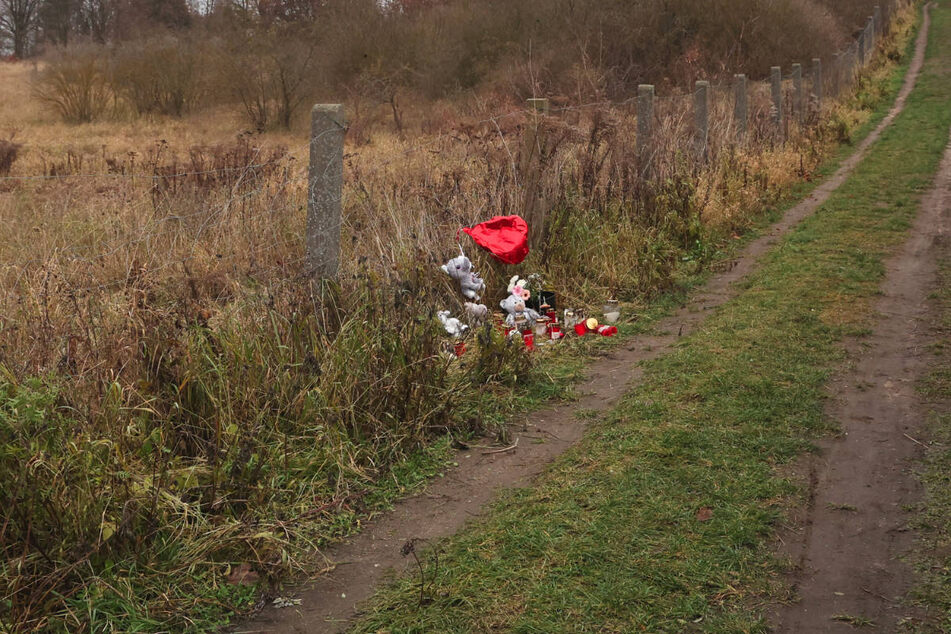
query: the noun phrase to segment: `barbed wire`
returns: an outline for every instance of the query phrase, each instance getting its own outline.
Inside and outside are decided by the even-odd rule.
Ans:
[[[172,222],[184,222],[192,218],[204,217],[208,220],[219,218],[231,208],[235,203],[252,198],[257,195],[271,190],[276,186],[272,182],[259,188],[238,194],[233,192],[215,211],[204,209],[188,214],[177,214],[164,216],[153,220],[138,231],[140,235],[113,246],[110,250],[90,256],[75,256],[68,259],[72,262],[90,262],[103,259],[125,248],[134,246],[154,237],[161,225]],[[18,261],[20,265],[48,262],[50,258],[34,258]],[[306,181],[308,176],[305,175],[282,181],[279,185]],[[57,251],[69,255],[85,247],[76,245]],[[139,204],[146,205],[149,201],[143,200]]]
[[[145,181],[165,180],[239,172],[245,172],[262,168],[280,167],[282,162],[296,160],[295,152],[299,152],[309,148],[309,144],[305,144],[286,151],[283,155],[261,163],[255,163],[202,170],[196,170],[168,173],[156,172],[157,168],[168,167],[154,163],[149,171],[149,163],[143,163],[143,171],[137,173],[130,167],[129,173],[111,171],[90,173],[44,174],[5,176],[0,176],[0,182],[19,181],[46,181],[76,179],[114,178],[119,179],[135,179],[139,178]],[[262,148],[255,148],[255,154],[259,154]]]
[[[381,169],[399,161],[411,154],[430,149],[439,145],[444,140],[457,132],[455,131],[441,133],[435,137],[429,138],[412,146],[381,162],[376,163],[373,167],[377,169]],[[548,113],[560,113],[597,108],[611,107],[618,108],[637,102],[637,96],[619,100],[603,100],[575,105],[550,108]],[[471,123],[466,123],[466,127],[474,127],[487,123],[497,124],[503,119],[519,115],[534,114],[530,109],[524,107],[504,113],[487,117]],[[710,90],[724,90],[732,88],[735,83],[728,80],[722,80],[717,82],[709,82]],[[770,88],[770,80],[748,80],[748,84],[752,86],[758,84]],[[803,73],[800,77],[804,84],[812,82],[812,77],[804,66]],[[836,54],[858,49],[858,41],[853,41],[851,45]],[[683,93],[667,96],[675,100],[683,97],[692,91],[688,90]],[[792,71],[783,76],[784,82],[794,78]],[[655,100],[663,99],[663,96],[654,96]],[[694,86],[693,90],[694,94],[698,89]]]
[[[170,258],[158,266],[150,266],[146,263],[139,263],[140,268],[144,274],[153,275],[170,268],[179,266],[205,258],[219,263],[250,258],[248,251],[241,252],[233,251],[229,253],[197,253],[198,249],[210,246],[198,240],[192,242],[187,254]],[[291,247],[303,247],[303,236],[299,238],[276,240],[269,243],[248,245],[249,250],[261,253],[280,251],[285,254]],[[130,285],[131,275],[126,277],[91,285],[70,287],[68,291],[81,294],[95,291],[101,291]],[[270,272],[292,268],[306,261],[308,256],[304,255],[263,269],[259,269],[257,273]],[[8,291],[18,287],[27,271],[23,269],[15,282],[5,285],[0,280],[0,291]],[[67,263],[72,264],[79,262],[92,263],[96,258],[78,258]],[[44,260],[47,265],[63,263],[53,259]],[[40,268],[32,270],[36,273],[45,272]],[[45,271],[48,275],[52,271]]]

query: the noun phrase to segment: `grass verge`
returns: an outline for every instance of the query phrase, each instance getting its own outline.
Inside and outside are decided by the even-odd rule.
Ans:
[[[926,66],[906,108],[845,185],[820,209],[780,243],[744,285],[744,290],[668,356],[649,364],[643,382],[612,414],[594,423],[585,440],[555,463],[537,487],[506,493],[487,517],[442,546],[438,569],[428,569],[422,602],[417,578],[404,577],[380,592],[355,628],[356,632],[557,631],[766,631],[766,623],[753,607],[782,592],[776,579],[783,565],[771,555],[767,540],[795,486],[777,475],[777,468],[811,448],[811,439],[830,428],[823,416],[824,381],[844,357],[843,336],[862,336],[871,321],[870,307],[884,272],[883,259],[900,244],[942,154],[951,122],[951,87],[946,70],[951,64],[951,8],[945,1],[935,10]]]
[[[938,289],[933,296],[936,317],[933,325],[936,339],[933,349],[935,360],[932,370],[920,385],[920,391],[930,405],[926,433],[929,443],[920,474],[925,490],[925,497],[916,522],[919,538],[911,559],[918,575],[919,582],[911,594],[911,599],[927,610],[929,618],[922,622],[908,622],[902,631],[921,633],[951,632],[951,407],[951,288],[951,256],[946,244],[939,265],[939,280]]]

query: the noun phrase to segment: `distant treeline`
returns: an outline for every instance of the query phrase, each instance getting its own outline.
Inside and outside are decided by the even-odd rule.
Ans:
[[[200,7],[183,0],[0,0],[0,34],[16,58],[47,54],[65,47],[100,46],[98,57],[139,57],[140,66],[175,55],[194,56],[203,68],[190,73],[199,84],[186,99],[197,103],[199,94],[241,100],[255,124],[286,123],[298,101],[321,96],[341,98],[357,95],[384,103],[395,102],[397,91],[438,99],[468,90],[520,99],[533,94],[562,95],[574,99],[627,97],[641,82],[686,84],[694,79],[723,77],[742,71],[752,77],[765,76],[770,66],[819,57],[829,59],[865,22],[878,0],[509,0],[254,0],[243,2],[204,1]],[[119,93],[135,92],[120,73],[110,75]],[[212,80],[224,78],[229,90],[220,90]],[[185,103],[157,109],[179,111],[188,107]],[[264,100],[256,84],[268,84]]]

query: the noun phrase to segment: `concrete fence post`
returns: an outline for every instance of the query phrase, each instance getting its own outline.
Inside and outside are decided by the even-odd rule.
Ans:
[[[877,40],[877,36],[874,16],[868,16],[866,30],[868,34],[867,37],[866,54],[869,59],[873,56]]]
[[[792,76],[794,96],[793,103],[793,109],[800,124],[804,117],[804,94],[802,76],[802,66],[799,62],[792,65]]]
[[[772,117],[776,132],[778,136],[782,137],[783,125],[783,105],[782,74],[781,67],[774,65],[771,69],[771,86],[772,108]]]
[[[812,93],[814,97],[817,111],[821,111],[823,95],[823,85],[822,66],[820,58],[812,58]]]
[[[306,246],[308,266],[311,274],[318,279],[336,279],[339,270],[341,223],[341,208],[343,177],[343,153],[346,125],[344,107],[340,104],[317,104],[311,110],[311,128],[307,218],[306,227]]]
[[[653,149],[652,145],[653,127],[653,111],[654,85],[638,85],[637,110],[637,125],[636,148],[639,172],[644,180],[651,175]]]
[[[833,98],[838,96],[840,91],[840,82],[843,72],[844,58],[843,54],[837,52],[834,55],[831,77],[831,89]]]
[[[735,133],[737,140],[741,142],[745,139],[747,133],[748,123],[748,102],[747,79],[745,74],[736,74],[734,80],[734,111]]]
[[[696,81],[694,93],[694,118],[695,122],[694,131],[694,144],[697,155],[702,159],[706,159],[708,155],[709,123],[709,81]]]
[[[875,5],[873,11],[873,15],[876,27],[878,34],[884,34],[885,30],[885,26],[882,17],[882,10],[880,5]]]
[[[549,100],[546,98],[528,98],[527,102],[529,109],[542,114],[547,115],[549,114]]]
[[[859,34],[857,42],[858,48],[856,58],[858,68],[864,65],[866,53],[866,39],[867,27]]]
[[[812,97],[815,101],[817,111],[822,110],[822,60],[817,57],[812,57]]]

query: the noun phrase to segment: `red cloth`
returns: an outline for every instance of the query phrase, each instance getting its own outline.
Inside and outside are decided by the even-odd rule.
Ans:
[[[462,230],[473,238],[475,242],[488,251],[497,259],[508,264],[518,264],[522,262],[529,252],[528,239],[529,228],[527,224],[519,215],[497,216],[487,221]]]

